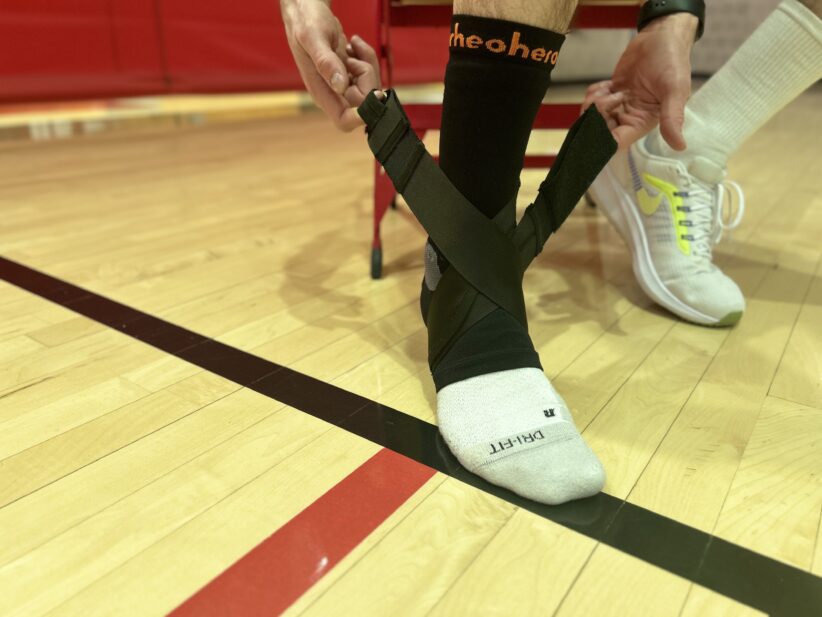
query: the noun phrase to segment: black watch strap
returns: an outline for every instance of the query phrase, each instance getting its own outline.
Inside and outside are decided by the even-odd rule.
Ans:
[[[637,31],[641,30],[653,20],[659,17],[675,13],[684,12],[695,15],[699,21],[695,39],[698,40],[702,35],[704,30],[705,16],[705,5],[704,0],[648,0],[640,9],[638,20]]]

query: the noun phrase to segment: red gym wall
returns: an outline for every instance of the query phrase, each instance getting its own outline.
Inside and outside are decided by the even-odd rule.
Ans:
[[[175,92],[218,92],[289,89],[302,87],[285,40],[278,0],[1,0],[0,5],[0,102],[15,102],[136,95]],[[441,80],[447,56],[447,28],[410,33],[395,33],[392,40],[397,68],[397,82],[408,83]],[[375,0],[335,0],[334,7],[348,34],[358,33],[373,44],[375,28]]]

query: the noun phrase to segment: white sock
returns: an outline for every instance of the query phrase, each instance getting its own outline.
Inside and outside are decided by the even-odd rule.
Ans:
[[[693,95],[686,107],[684,134],[688,147],[685,152],[678,152],[669,147],[656,128],[648,137],[646,144],[652,154],[682,160],[687,166],[699,155],[724,168],[728,159],[745,140],[788,103],[822,77],[822,21],[809,9],[796,0],[784,0],[778,6],[720,69]]]
[[[492,483],[539,502],[557,504],[597,494],[604,485],[605,475],[602,465],[579,434],[566,403],[554,389],[542,371],[536,368],[522,368],[482,375],[446,386],[437,395],[439,429],[449,447],[464,467]]]

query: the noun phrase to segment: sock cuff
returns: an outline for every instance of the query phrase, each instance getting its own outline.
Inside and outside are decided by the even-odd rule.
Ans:
[[[455,13],[452,18],[449,46],[450,54],[454,57],[495,59],[517,64],[542,68],[550,72],[556,64],[560,49],[565,39],[563,34],[529,25],[497,19]]]
[[[809,8],[797,0],[784,0],[778,5],[777,10],[781,11],[796,22],[799,26],[806,30],[816,41],[818,44],[822,45],[822,20]]]

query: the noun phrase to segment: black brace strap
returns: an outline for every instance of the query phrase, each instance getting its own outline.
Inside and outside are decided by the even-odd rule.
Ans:
[[[455,340],[470,327],[498,307],[508,312],[527,330],[527,321],[521,282],[525,270],[542,249],[549,236],[556,231],[617,149],[605,122],[592,105],[571,128],[548,178],[541,185],[537,199],[528,207],[521,222],[517,225],[514,199],[492,221],[483,215],[450,182],[415,134],[394,91],[389,89],[383,102],[372,92],[358,110],[367,127],[369,147],[428,234],[450,264],[429,300],[423,303],[427,306],[426,323],[429,329],[429,363],[433,371]]]

